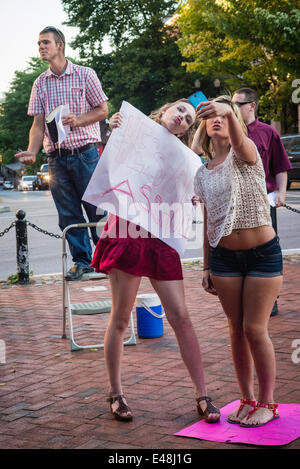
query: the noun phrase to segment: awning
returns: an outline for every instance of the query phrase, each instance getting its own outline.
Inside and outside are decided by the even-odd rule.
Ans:
[[[14,162],[16,163],[13,163],[5,165],[5,167],[14,172],[16,172],[25,168],[25,165],[19,162]]]

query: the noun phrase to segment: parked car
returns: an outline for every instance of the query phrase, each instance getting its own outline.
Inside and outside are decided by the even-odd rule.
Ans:
[[[286,150],[292,166],[292,169],[287,172],[288,176],[288,181],[287,188],[288,190],[292,182],[300,182],[300,134],[295,134],[297,135],[283,136],[280,138]]]
[[[36,176],[23,176],[20,182],[19,181],[18,190],[20,191],[29,190],[33,190],[33,184],[36,179]]]
[[[4,179],[1,175],[0,177],[0,186],[3,186],[4,180]]]
[[[4,181],[3,186],[3,190],[13,190],[14,188],[14,186],[12,182],[10,181]]]
[[[40,169],[40,170],[37,174],[36,180],[34,184],[34,189],[43,190],[49,189],[50,176],[48,170],[48,164],[43,164]]]

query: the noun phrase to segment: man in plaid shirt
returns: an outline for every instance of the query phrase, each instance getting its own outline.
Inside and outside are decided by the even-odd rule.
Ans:
[[[99,80],[94,70],[74,64],[65,58],[65,38],[61,31],[51,26],[43,29],[40,34],[38,44],[41,58],[49,63],[49,68],[35,80],[32,90],[27,114],[35,117],[29,135],[29,142],[28,149],[15,155],[23,164],[33,164],[42,144],[48,156],[51,192],[58,211],[59,219],[59,225],[62,231],[68,225],[86,222],[82,209],[83,204],[90,223],[100,220],[103,216],[96,215],[96,207],[81,200],[90,179],[99,159],[98,144],[101,140],[100,133],[99,121],[105,119],[108,113],[107,102],[108,98],[103,91]],[[74,264],[67,274],[67,280],[76,280],[81,278],[83,273],[94,271],[90,266],[92,250],[87,229],[70,229],[67,234],[67,239]],[[70,126],[71,131],[60,145],[52,141],[46,124],[46,118],[58,105],[69,105],[69,114],[62,118],[63,124]],[[95,229],[91,229],[94,244],[99,240]]]

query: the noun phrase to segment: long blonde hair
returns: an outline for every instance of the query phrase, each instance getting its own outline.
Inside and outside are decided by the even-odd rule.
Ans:
[[[154,111],[153,110],[149,116],[149,117],[159,124],[161,124],[161,120],[164,112],[171,107],[182,102],[190,104],[192,106],[191,102],[187,99],[185,97],[174,102],[168,103],[165,104],[158,109]],[[186,146],[191,147],[194,135],[200,122],[197,116],[193,124],[189,127],[187,131],[183,136],[179,137],[178,137]]]
[[[211,160],[214,156],[214,151],[212,143],[210,138],[207,133],[206,126],[206,120],[203,119],[200,124],[199,141],[197,142],[204,152],[204,156]],[[238,106],[231,101],[231,96],[223,95],[213,99],[212,101],[229,104],[233,110],[237,118],[241,125],[243,131],[247,136],[247,128],[242,117]]]

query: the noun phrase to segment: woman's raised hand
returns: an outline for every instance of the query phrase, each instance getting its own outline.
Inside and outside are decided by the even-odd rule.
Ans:
[[[113,114],[109,120],[109,124],[112,130],[121,126],[122,122],[122,116],[120,112],[116,112],[118,113]]]
[[[232,108],[231,108],[230,104],[213,101],[205,101],[198,104],[196,111],[197,117],[200,119],[207,119],[212,118],[218,116],[224,116],[232,112]]]

